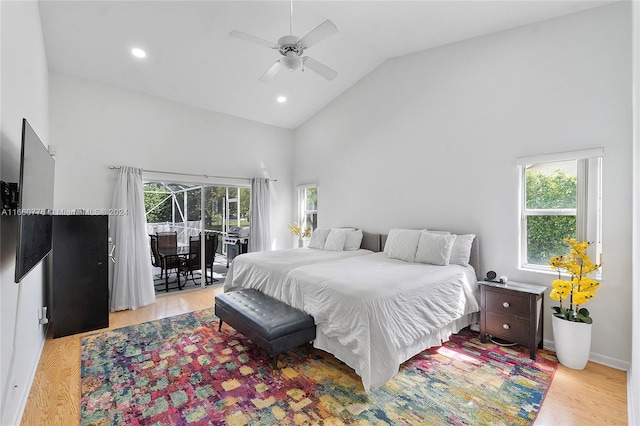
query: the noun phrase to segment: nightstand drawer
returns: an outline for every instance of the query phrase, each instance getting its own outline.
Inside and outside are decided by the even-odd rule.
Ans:
[[[515,317],[528,319],[530,315],[529,297],[518,296],[519,293],[513,292],[502,292],[487,290],[486,295],[486,308],[487,312],[492,312]]]
[[[516,318],[510,316],[502,315],[491,312],[486,312],[486,333],[498,337],[508,340],[525,344],[527,344],[530,330],[530,321]]]
[[[547,287],[530,284],[514,282],[504,283],[497,283],[485,281],[479,281],[481,293],[480,330],[480,340],[484,344],[488,335],[529,346],[530,359],[535,359],[536,347],[542,349],[544,323],[543,322],[544,294]]]

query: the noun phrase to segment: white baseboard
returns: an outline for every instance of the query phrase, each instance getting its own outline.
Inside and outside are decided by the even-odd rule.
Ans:
[[[625,371],[629,371],[630,367],[630,362],[603,355],[597,353],[591,352],[589,356],[589,361],[603,365],[620,370]],[[544,348],[555,352],[555,346],[553,341],[544,339],[543,344]]]
[[[10,424],[17,425],[23,423],[21,422],[28,399],[38,367],[43,351],[46,340],[47,333],[48,329],[48,325],[45,325],[43,331],[43,338],[41,342],[39,350],[39,354],[36,361],[32,367],[28,383],[20,399],[19,408],[15,414],[14,421]]]
[[[634,377],[631,371],[628,375],[627,392],[628,421],[628,425],[636,425],[640,424],[640,409],[636,408],[640,405],[640,400],[638,400],[640,393],[640,389],[634,389],[633,383]]]

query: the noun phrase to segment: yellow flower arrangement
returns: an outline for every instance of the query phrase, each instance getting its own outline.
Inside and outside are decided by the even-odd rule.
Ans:
[[[578,241],[566,237],[562,242],[570,247],[570,253],[564,256],[560,255],[549,259],[551,268],[558,271],[558,278],[551,283],[553,288],[550,294],[551,299],[559,301],[559,306],[552,307],[555,311],[554,315],[565,320],[592,324],[592,319],[588,310],[580,306],[596,296],[595,292],[599,287],[600,283],[587,276],[597,271],[602,266],[592,262],[587,255],[587,249],[590,243]],[[571,276],[570,280],[563,280],[560,273],[564,270]],[[568,301],[568,307],[563,306],[563,301]]]
[[[303,230],[301,226],[296,222],[293,224],[289,224],[288,226],[291,233],[299,238],[306,238],[311,236],[311,228],[309,227]]]

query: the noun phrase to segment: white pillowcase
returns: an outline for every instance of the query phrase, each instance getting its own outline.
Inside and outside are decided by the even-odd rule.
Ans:
[[[451,253],[449,263],[456,264],[463,266],[468,266],[472,244],[476,234],[466,234],[464,235],[456,235],[456,236]]]
[[[363,233],[361,229],[356,230],[347,230],[346,235],[346,239],[344,245],[344,251],[354,251],[359,249],[361,245],[363,237]]]
[[[313,231],[308,247],[310,248],[323,249],[328,235],[331,229],[318,228]]]
[[[414,262],[419,240],[422,230],[398,229],[390,229],[385,245],[384,252],[389,259],[397,259],[409,262]]]
[[[448,234],[425,231],[423,231],[420,236],[415,258],[415,262],[425,263],[434,265],[447,266],[450,261],[450,257],[452,249],[456,236]]]
[[[325,241],[324,250],[331,251],[344,251],[345,242],[347,237],[347,231],[342,229],[331,229]]]

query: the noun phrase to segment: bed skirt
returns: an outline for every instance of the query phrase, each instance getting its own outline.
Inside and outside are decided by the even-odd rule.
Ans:
[[[318,328],[316,338],[314,342],[314,347],[330,353],[353,369],[361,377],[365,391],[374,390],[382,386],[389,380],[398,373],[400,364],[408,360],[414,356],[429,348],[442,345],[442,343],[448,341],[450,336],[458,332],[469,325],[479,322],[479,312],[475,312],[457,319],[410,345],[402,348],[398,348],[396,354],[399,361],[394,374],[387,376],[364,377],[356,359],[348,348],[340,343],[337,338],[327,336],[322,332],[321,327]]]

